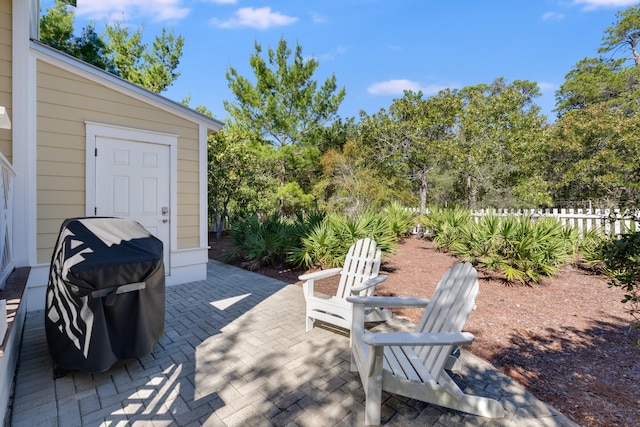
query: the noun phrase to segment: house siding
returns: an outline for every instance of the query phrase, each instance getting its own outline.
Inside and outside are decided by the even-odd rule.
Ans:
[[[6,107],[11,118],[12,116],[12,98],[11,94],[12,90],[12,25],[11,10],[12,6],[11,1],[2,0],[0,3],[0,106]],[[11,130],[0,130],[0,150],[10,162],[12,151],[12,138]]]
[[[198,148],[198,125],[168,112],[151,106],[133,97],[122,94],[95,82],[39,60],[37,64],[37,127],[37,259],[39,263],[49,262],[61,224],[68,217],[85,216],[85,154],[86,136],[85,121],[94,122],[174,134],[178,134],[177,159],[177,250],[205,246],[207,242],[200,242],[198,228],[199,219]]]

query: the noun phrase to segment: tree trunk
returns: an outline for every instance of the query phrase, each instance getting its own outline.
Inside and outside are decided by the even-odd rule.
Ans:
[[[224,230],[225,219],[228,218],[228,203],[230,202],[230,198],[227,198],[223,204],[223,208],[220,216],[218,220],[218,223],[216,231],[216,238],[219,239],[221,238],[221,235]]]
[[[281,169],[280,172],[280,188],[284,188],[286,184],[286,162],[283,158],[280,162]],[[284,194],[281,194],[280,198],[279,199],[279,213],[282,214],[284,213]]]
[[[636,67],[640,67],[640,55],[637,50],[637,45],[640,38],[636,38],[631,44],[634,58],[635,65]]]
[[[420,213],[422,214],[426,214],[426,205],[428,190],[427,174],[426,173],[422,173],[420,179],[419,198],[420,196]]]
[[[467,194],[467,207],[471,208],[472,202],[472,178],[470,173],[468,173],[466,178]]]

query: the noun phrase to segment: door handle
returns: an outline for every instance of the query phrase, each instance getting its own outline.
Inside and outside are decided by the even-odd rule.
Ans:
[[[168,223],[169,220],[167,218],[163,218],[162,221],[162,223]]]

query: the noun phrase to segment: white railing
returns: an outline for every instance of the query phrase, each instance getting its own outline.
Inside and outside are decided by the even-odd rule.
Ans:
[[[563,225],[570,226],[578,229],[582,235],[593,229],[600,230],[608,236],[617,236],[626,233],[636,231],[640,231],[640,210],[602,209],[572,209],[566,208],[560,209],[555,208],[551,209],[481,209],[472,211],[471,216],[477,223],[482,216],[492,213],[506,216],[507,215],[529,216],[533,219],[544,217],[553,217],[559,220]],[[413,230],[413,235],[425,230],[422,227],[418,226]]]
[[[15,175],[15,171],[4,155],[0,154],[0,290],[4,287],[7,278],[15,267],[13,247],[13,183]]]

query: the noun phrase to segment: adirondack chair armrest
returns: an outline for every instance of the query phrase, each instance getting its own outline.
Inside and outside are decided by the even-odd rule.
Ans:
[[[374,346],[419,346],[442,345],[463,345],[473,343],[474,337],[470,332],[450,333],[425,333],[403,332],[392,332],[390,333],[366,333],[362,334],[362,341],[366,344]]]
[[[353,286],[351,289],[352,294],[356,294],[362,291],[371,287],[373,287],[381,283],[387,279],[387,275],[380,275],[376,277],[368,280],[357,286]]]
[[[305,274],[298,277],[300,281],[305,281],[321,279],[333,276],[339,274],[343,270],[340,266],[336,268],[332,268]]]
[[[346,299],[355,305],[362,305],[366,307],[378,307],[382,308],[386,307],[405,308],[412,307],[423,308],[429,303],[430,299],[420,298],[396,297],[367,297],[351,296]]]

